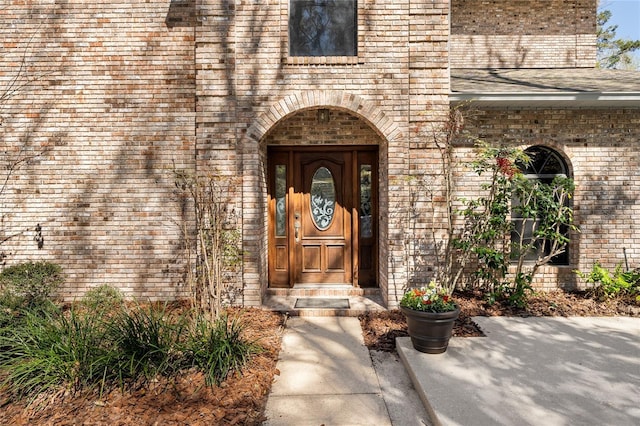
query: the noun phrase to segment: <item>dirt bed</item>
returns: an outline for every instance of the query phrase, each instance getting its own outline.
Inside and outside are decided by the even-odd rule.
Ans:
[[[102,395],[95,393],[79,394],[61,393],[40,401],[44,406],[38,409],[10,402],[0,393],[0,424],[5,425],[189,425],[260,425],[264,420],[264,409],[273,378],[277,373],[276,364],[281,341],[283,316],[272,312],[256,309],[242,310],[243,318],[247,325],[247,338],[258,338],[265,351],[254,358],[241,375],[235,373],[218,387],[208,388],[199,374],[186,374],[172,382],[157,382],[151,388],[126,391],[114,390]],[[499,303],[489,306],[472,293],[459,295],[461,314],[454,331],[456,336],[477,336],[483,333],[470,318],[474,316],[640,316],[640,306],[622,302],[598,303],[581,295],[556,292],[531,298],[527,309],[516,309]],[[360,318],[366,345],[372,350],[395,351],[395,336],[406,336],[406,324],[402,314],[395,310],[365,315]]]
[[[606,316],[640,316],[640,306],[631,301],[617,300],[598,302],[583,293],[568,293],[559,291],[539,294],[530,297],[526,308],[516,308],[505,303],[497,302],[489,306],[479,294],[469,292],[455,295],[457,300],[461,307],[461,313],[454,327],[454,336],[463,337],[483,336],[482,330],[470,319],[475,316]],[[365,315],[360,318],[363,329],[365,343],[370,350],[395,351],[395,338],[401,336],[407,336],[406,327],[406,322],[402,313],[397,310]]]
[[[276,363],[280,346],[283,323],[283,315],[258,309],[246,309],[241,312],[243,321],[247,324],[246,335],[249,340],[257,339],[264,350],[261,354],[254,356],[242,375],[234,374],[217,387],[211,388],[204,385],[204,379],[199,373],[188,373],[173,381],[159,381],[149,388],[123,391],[116,389],[102,395],[97,392],[78,394],[63,393],[51,395],[28,408],[23,404],[9,403],[0,393],[0,425],[107,425],[111,426],[174,425],[259,425],[263,420],[263,411],[276,369]]]

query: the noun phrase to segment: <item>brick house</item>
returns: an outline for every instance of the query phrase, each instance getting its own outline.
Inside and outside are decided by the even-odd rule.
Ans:
[[[11,174],[2,196],[2,234],[21,233],[2,245],[9,262],[42,258],[62,264],[68,278],[62,294],[70,299],[99,284],[113,284],[129,295],[169,300],[185,294],[183,244],[179,223],[185,218],[184,207],[176,197],[172,169],[237,177],[231,205],[240,215],[243,261],[235,281],[242,290],[238,303],[257,307],[268,299],[299,295],[369,295],[387,307],[395,307],[406,283],[427,279],[418,272],[430,269],[429,252],[407,246],[407,235],[425,230],[425,222],[407,226],[408,209],[433,209],[425,203],[413,204],[406,182],[411,176],[430,175],[437,181],[437,151],[423,129],[438,129],[452,106],[471,101],[475,118],[467,124],[479,137],[543,151],[556,162],[554,172],[567,173],[576,180],[575,216],[582,233],[574,235],[565,261],[545,268],[537,286],[575,288],[574,269],[589,269],[596,260],[610,267],[627,259],[635,267],[640,261],[639,147],[640,137],[640,72],[595,70],[596,0],[552,0],[541,2],[505,0],[335,1],[273,0],[253,1],[175,0],[13,1],[0,12],[0,88],[11,96],[1,101],[3,161],[39,154]],[[460,146],[457,154],[461,160],[471,155],[470,147]]]

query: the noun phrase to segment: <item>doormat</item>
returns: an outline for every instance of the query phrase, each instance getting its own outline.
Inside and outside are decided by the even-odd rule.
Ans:
[[[294,308],[301,309],[310,308],[333,309],[349,309],[350,307],[348,299],[328,298],[297,298]]]

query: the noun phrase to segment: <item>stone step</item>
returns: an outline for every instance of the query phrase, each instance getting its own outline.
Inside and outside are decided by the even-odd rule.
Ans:
[[[349,289],[332,289],[310,288],[302,289],[298,288],[282,290],[270,289],[263,301],[263,308],[284,313],[293,316],[357,316],[370,311],[386,311],[378,289],[355,289],[349,286]]]

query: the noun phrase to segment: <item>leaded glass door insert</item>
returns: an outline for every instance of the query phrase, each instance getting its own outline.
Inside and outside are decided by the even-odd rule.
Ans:
[[[311,181],[310,196],[310,204],[309,208],[311,213],[311,217],[314,223],[319,230],[323,231],[329,228],[333,220],[336,207],[336,192],[334,180],[330,170],[326,167],[320,167],[315,172]]]

